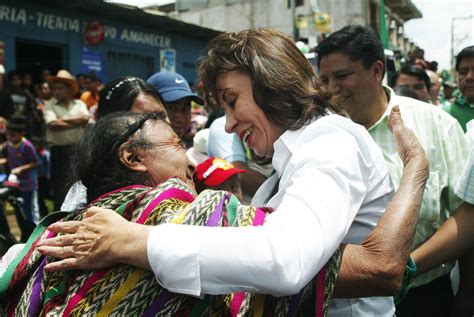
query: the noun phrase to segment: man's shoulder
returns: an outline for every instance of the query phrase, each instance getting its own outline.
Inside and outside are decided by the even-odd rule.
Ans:
[[[443,124],[443,127],[448,126],[458,121],[454,118],[442,108],[422,101],[411,98],[401,96],[397,96],[398,106],[399,104],[403,119],[407,118],[412,117],[424,120],[426,122],[431,122],[434,124]]]
[[[25,138],[23,142],[24,146],[35,151],[36,153],[36,149],[31,141]]]
[[[226,120],[225,116],[217,118],[213,121],[209,128],[210,129],[210,133],[221,133],[225,132],[225,126]]]

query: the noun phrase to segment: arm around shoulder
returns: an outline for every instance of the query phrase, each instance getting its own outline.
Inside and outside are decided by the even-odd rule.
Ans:
[[[404,170],[400,186],[376,227],[361,245],[352,245],[342,246],[342,256],[341,267],[335,290],[335,297],[351,297],[384,296],[397,294],[401,286],[412,243],[425,185],[428,175],[428,162],[423,149],[413,133],[403,125],[398,109],[395,109],[390,116],[390,122],[392,130],[397,140],[398,150],[404,164]]]

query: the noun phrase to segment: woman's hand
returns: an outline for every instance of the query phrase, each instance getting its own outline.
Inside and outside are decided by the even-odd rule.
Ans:
[[[75,269],[94,270],[106,268],[125,261],[129,257],[139,256],[140,258],[133,264],[145,268],[149,267],[146,251],[146,244],[150,227],[129,222],[112,210],[92,207],[84,213],[84,219],[80,221],[59,222],[51,225],[46,229],[63,235],[41,241],[38,245],[38,250],[41,254],[58,258],[62,260],[50,263],[45,266],[45,271],[62,271]],[[134,252],[142,252],[137,254]]]

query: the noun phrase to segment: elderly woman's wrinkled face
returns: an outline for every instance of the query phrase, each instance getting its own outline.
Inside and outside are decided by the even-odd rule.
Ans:
[[[192,175],[194,171],[194,166],[189,160],[182,142],[172,129],[170,125],[165,122],[159,121],[148,121],[142,130],[146,137],[150,146],[142,150],[142,164],[147,167],[147,172],[151,185],[154,186],[172,177],[178,177],[187,183],[194,190],[194,184],[192,180]]]

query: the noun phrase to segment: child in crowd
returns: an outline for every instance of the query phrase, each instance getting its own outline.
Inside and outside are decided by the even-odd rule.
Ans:
[[[6,159],[1,162],[7,164],[8,170],[18,178],[20,194],[23,200],[22,205],[22,210],[27,220],[31,222],[37,223],[39,219],[36,196],[37,194],[37,172],[36,168],[40,165],[40,160],[32,143],[24,137],[25,125],[25,120],[19,116],[14,116],[7,122],[6,133],[7,142],[3,143],[2,151]]]
[[[196,186],[196,191],[199,193],[206,189],[225,190],[232,193],[242,202],[242,192],[240,179],[238,174],[246,172],[245,170],[237,169],[225,159],[211,157],[197,165],[193,177],[194,182]]]
[[[38,193],[37,197],[37,201],[39,209],[40,217],[42,218],[46,216],[48,212],[45,202],[45,198],[51,198],[50,191],[49,181],[50,175],[50,154],[49,150],[45,146],[45,139],[37,136],[33,136],[31,140],[35,148],[37,153],[40,160],[40,164],[37,169]]]

